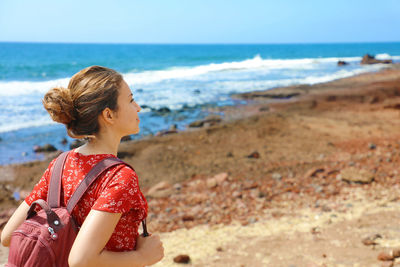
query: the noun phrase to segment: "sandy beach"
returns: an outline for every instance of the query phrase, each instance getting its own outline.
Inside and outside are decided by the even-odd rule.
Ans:
[[[139,176],[141,187],[149,203],[148,231],[160,233],[164,242],[166,257],[155,266],[181,266],[172,259],[181,253],[190,256],[190,266],[400,266],[400,258],[391,257],[388,261],[378,260],[379,255],[400,248],[400,233],[398,223],[400,216],[400,188],[399,184],[400,140],[400,65],[393,65],[383,70],[315,85],[301,85],[235,95],[231,97],[247,100],[247,105],[215,107],[209,111],[223,112],[224,116],[211,118],[198,128],[193,128],[177,133],[124,142],[120,145],[120,157],[135,168]],[[22,197],[30,191],[48,165],[53,153],[47,160],[0,167],[0,224],[3,226],[13,208],[20,203],[12,197],[15,191]],[[7,250],[0,248],[0,264],[6,262]]]

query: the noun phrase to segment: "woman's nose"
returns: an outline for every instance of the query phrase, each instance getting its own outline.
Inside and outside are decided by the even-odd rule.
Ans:
[[[137,103],[137,112],[140,112],[141,110],[140,104],[139,106]]]

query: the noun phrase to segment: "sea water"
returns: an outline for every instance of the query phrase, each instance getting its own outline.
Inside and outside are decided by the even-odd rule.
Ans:
[[[185,129],[190,122],[208,115],[206,107],[213,106],[236,105],[237,101],[230,99],[231,94],[272,88],[297,84],[313,84],[351,76],[360,73],[379,70],[384,65],[360,65],[361,57],[367,53],[374,55],[379,59],[390,59],[400,63],[400,43],[313,44],[233,45],[181,45],[123,44],[60,44],[38,43],[0,43],[0,164],[6,164],[41,159],[44,155],[33,153],[33,146],[49,143],[62,150],[68,149],[69,144],[61,144],[62,139],[67,138],[65,127],[52,121],[42,105],[41,101],[46,91],[55,86],[67,86],[70,78],[73,74],[90,65],[100,65],[112,68],[123,74],[125,80],[131,88],[136,101],[144,107],[140,113],[141,124],[141,132],[132,138],[140,138],[166,129],[175,124],[179,130]],[[344,60],[350,64],[341,67],[337,67],[338,60]],[[161,113],[156,110],[165,107],[170,109],[170,113]]]

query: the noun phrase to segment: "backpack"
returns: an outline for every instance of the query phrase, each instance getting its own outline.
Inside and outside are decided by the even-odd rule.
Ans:
[[[72,210],[89,187],[104,171],[115,165],[124,164],[133,168],[118,158],[108,158],[104,159],[94,166],[78,186],[65,207],[60,205],[62,187],[61,185],[62,173],[68,152],[63,152],[56,160],[51,175],[47,199],[47,202],[41,199],[34,201],[30,207],[27,215],[27,219],[12,233],[9,251],[8,263],[4,266],[13,267],[27,266],[32,267],[67,267],[69,254],[72,246],[79,230],[78,226],[71,214]],[[143,236],[148,236],[145,219],[142,221],[143,231]],[[41,208],[38,212],[34,211],[37,206]]]

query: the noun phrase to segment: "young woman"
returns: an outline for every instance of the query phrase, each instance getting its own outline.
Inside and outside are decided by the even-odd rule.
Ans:
[[[116,157],[119,144],[122,136],[139,133],[139,122],[138,113],[141,109],[132,97],[131,90],[120,74],[113,70],[99,66],[94,66],[81,70],[72,77],[67,88],[58,87],[50,90],[44,97],[43,104],[54,121],[65,124],[67,129],[68,135],[74,138],[87,138],[88,142],[84,145],[71,151],[68,155],[63,172],[62,181],[64,201],[66,204],[79,183],[96,163],[107,157]],[[81,227],[70,253],[68,262],[71,267],[78,266],[142,266],[151,265],[161,260],[164,255],[164,250],[158,234],[143,237],[138,234],[139,223],[147,216],[147,202],[140,190],[137,176],[134,170],[124,165],[119,165],[109,169],[91,185],[73,211],[72,214]],[[29,207],[34,200],[41,199],[46,199],[51,170],[55,160],[53,160],[31,193],[13,214],[1,233],[1,243],[5,246],[9,246],[12,232],[25,220]]]

